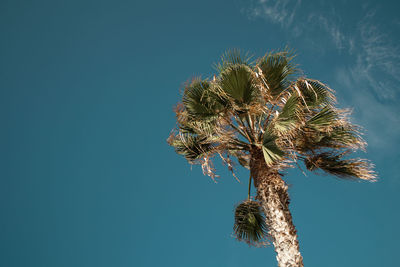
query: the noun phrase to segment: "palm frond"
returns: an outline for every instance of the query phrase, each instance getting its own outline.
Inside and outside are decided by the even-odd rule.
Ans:
[[[190,134],[186,133],[181,133],[176,134],[172,134],[168,139],[168,143],[175,148],[175,151],[179,154],[184,156],[189,162],[194,163],[198,159],[202,158],[206,156],[216,148],[216,145],[211,142],[205,138]]]
[[[247,66],[242,64],[240,65],[234,65],[224,69],[221,73],[218,84],[224,93],[234,100],[233,106],[238,105],[236,106],[242,107],[250,104],[257,99],[258,89],[255,87],[253,79],[252,70]]]
[[[327,127],[333,126],[335,122],[338,118],[338,116],[335,110],[330,107],[326,106],[325,107],[321,109],[318,113],[309,119],[306,124],[310,127],[319,130],[321,130]]]
[[[186,133],[195,134],[206,138],[210,140],[211,140],[217,130],[217,125],[214,123],[208,121],[196,120],[189,120],[179,125],[179,128],[182,133]]]
[[[273,163],[283,158],[284,152],[277,146],[276,142],[277,136],[271,133],[271,131],[267,129],[268,130],[264,132],[263,136],[262,149],[264,157],[265,160],[267,165],[269,166],[273,165]]]
[[[336,102],[336,99],[333,93],[333,90],[326,85],[319,81],[305,78],[302,78],[297,80],[297,82],[293,86],[296,92],[300,94],[300,96],[304,101],[306,106],[310,108],[314,108],[323,105],[330,105]]]
[[[219,112],[224,108],[218,101],[218,99],[211,89],[211,85],[209,81],[197,78],[193,80],[190,84],[186,85],[183,96],[182,102],[187,111],[189,116],[196,119],[211,119],[217,116]]]
[[[365,145],[365,141],[361,137],[354,128],[349,125],[343,126],[337,126],[333,127],[329,132],[324,133],[320,133],[318,140],[312,145],[317,148],[321,147],[336,148],[347,148],[355,150],[359,148],[364,149]]]
[[[259,203],[255,201],[251,200],[246,200],[238,205],[235,210],[235,214],[234,233],[237,239],[237,240],[246,242],[247,244],[255,246],[264,246],[267,244],[268,230],[265,221],[265,216]]]
[[[294,57],[293,52],[286,50],[281,52],[269,53],[258,61],[257,64],[259,71],[267,86],[268,91],[271,96],[277,96],[288,87],[292,80],[292,76],[298,72],[297,67],[291,62]]]
[[[297,117],[296,115],[298,107],[298,100],[299,100],[297,95],[291,95],[286,101],[286,102],[278,116],[276,120],[274,125],[276,130],[279,132],[284,133],[289,130],[293,129],[296,123]]]
[[[305,159],[305,164],[308,170],[312,171],[320,169],[328,173],[344,179],[358,179],[374,181],[376,179],[376,175],[372,169],[373,165],[367,161],[363,159],[343,159],[343,156],[348,153],[343,153],[337,154],[330,152],[324,152],[319,154],[311,156]]]

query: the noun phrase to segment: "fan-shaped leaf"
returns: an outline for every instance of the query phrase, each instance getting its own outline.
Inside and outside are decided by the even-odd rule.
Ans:
[[[302,99],[306,102],[306,104],[309,108],[313,108],[317,107],[321,105],[327,105],[331,104],[336,101],[336,100],[333,94],[333,90],[324,84],[319,81],[315,80],[307,79],[299,79],[296,83],[296,88],[300,91]]]
[[[236,237],[239,241],[243,241],[250,245],[259,246],[266,245],[266,239],[268,235],[267,231],[268,231],[267,227],[265,223],[265,216],[258,202],[250,200],[246,200],[237,206],[235,211],[235,215],[234,232]]]
[[[202,119],[210,119],[218,115],[218,114],[224,107],[218,102],[218,98],[216,96],[212,91],[210,87],[210,83],[206,80],[195,79],[193,82],[186,86],[183,97],[182,102],[188,112],[189,116],[193,118]]]
[[[298,97],[297,95],[293,95],[289,97],[289,98],[286,102],[283,108],[276,121],[275,122],[275,127],[278,131],[283,133],[291,129],[295,126],[296,122],[296,114],[298,106]]]
[[[332,127],[331,131],[324,133],[320,133],[321,137],[315,144],[316,147],[343,148],[348,148],[355,149],[359,148],[364,149],[365,143],[359,135],[349,126],[335,126],[337,127]]]
[[[297,73],[296,66],[291,62],[294,57],[291,52],[287,51],[281,52],[268,54],[260,60],[257,65],[261,69],[263,78],[264,78],[268,86],[269,91],[272,96],[276,96],[280,94],[284,90],[288,87],[292,79],[291,79],[293,74]]]
[[[308,170],[313,171],[317,169],[320,169],[328,173],[344,179],[355,179],[357,178],[365,180],[375,180],[376,176],[372,169],[372,165],[365,160],[361,159],[343,159],[343,153],[339,154],[326,152],[311,156],[305,159],[305,164]]]
[[[284,152],[277,146],[275,141],[278,137],[272,134],[267,130],[263,135],[262,151],[263,151],[264,158],[266,162],[269,167],[271,165],[278,160],[280,160],[284,154]]]
[[[322,109],[315,115],[307,121],[307,126],[317,129],[322,129],[326,127],[332,126],[335,121],[338,117],[337,118],[337,113],[331,108],[327,106]]]
[[[215,145],[207,140],[207,139],[203,137],[199,137],[195,135],[184,133],[180,133],[173,138],[169,140],[170,145],[174,147],[176,152],[184,156],[189,162],[193,162],[197,159],[202,158],[214,149],[215,149]]]
[[[242,106],[244,104],[250,104],[257,99],[258,91],[254,84],[252,73],[251,69],[247,66],[242,64],[243,65],[234,65],[227,68],[222,72],[220,77],[219,84],[222,90],[230,97],[234,100],[236,105]]]

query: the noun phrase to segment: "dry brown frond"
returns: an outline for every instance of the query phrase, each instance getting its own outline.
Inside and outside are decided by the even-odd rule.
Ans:
[[[215,183],[216,181],[216,179],[214,179],[219,177],[220,176],[216,174],[216,171],[213,164],[212,160],[207,156],[206,156],[202,158],[200,162],[201,162],[202,172],[203,170],[203,175],[207,175],[207,176],[211,177],[211,178]]]

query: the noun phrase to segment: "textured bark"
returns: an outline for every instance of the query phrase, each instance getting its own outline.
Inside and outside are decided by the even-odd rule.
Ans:
[[[251,153],[250,171],[254,180],[254,184],[257,189],[257,198],[260,201],[266,216],[266,223],[269,229],[269,234],[274,245],[277,255],[278,267],[303,267],[303,260],[299,250],[299,244],[297,238],[296,230],[293,224],[291,214],[289,210],[289,202],[288,187],[282,179],[281,176],[276,168],[269,168],[266,164],[262,152],[258,149],[254,149]]]

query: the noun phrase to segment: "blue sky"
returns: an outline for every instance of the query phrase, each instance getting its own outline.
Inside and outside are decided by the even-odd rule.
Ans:
[[[291,208],[297,229],[305,265],[309,267],[395,266],[397,262],[400,216],[398,211],[400,182],[399,176],[400,106],[400,34],[399,3],[395,1],[329,1],[273,0],[259,1],[148,1],[4,1],[0,2],[0,118],[2,126],[0,133],[0,267],[111,266],[277,266],[273,248],[255,249],[232,239],[233,206],[246,197],[248,172],[239,169],[240,184],[218,163],[220,177],[217,184],[202,174],[199,166],[191,167],[168,146],[165,140],[176,123],[172,109],[180,97],[180,90],[185,81],[196,75],[210,76],[213,72],[212,65],[227,48],[238,48],[249,51],[258,57],[287,45],[297,51],[296,61],[308,77],[321,80],[336,90],[340,106],[352,108],[354,121],[364,127],[368,150],[363,156],[373,161],[380,178],[377,183],[348,182],[325,176],[303,175],[299,171],[289,170],[286,176],[292,199]]]

